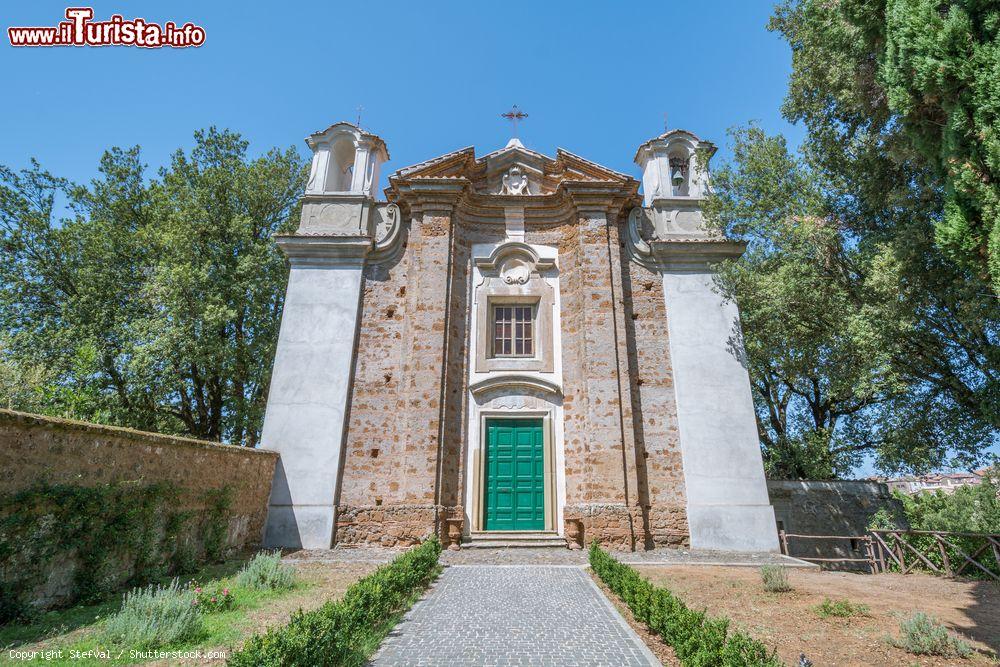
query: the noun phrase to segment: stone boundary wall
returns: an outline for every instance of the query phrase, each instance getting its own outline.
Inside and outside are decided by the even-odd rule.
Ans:
[[[93,486],[115,482],[138,481],[153,483],[168,482],[179,488],[189,504],[185,509],[198,510],[195,499],[211,489],[231,488],[231,499],[227,545],[229,549],[255,548],[261,543],[272,479],[279,454],[275,452],[139,431],[0,409],[0,494],[6,495],[18,492],[40,482]]]
[[[842,536],[865,536],[871,516],[881,508],[892,505],[902,514],[902,509],[885,484],[866,481],[823,481],[767,480],[767,487],[779,529],[795,534]],[[789,551],[792,556],[823,558],[865,558],[864,543],[844,540],[811,540],[800,538],[789,538]],[[842,564],[839,569],[865,569],[864,564]]]

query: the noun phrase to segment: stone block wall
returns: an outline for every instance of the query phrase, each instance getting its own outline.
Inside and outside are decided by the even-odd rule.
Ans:
[[[234,537],[234,544],[251,546],[260,543],[271,482],[278,454],[270,451],[222,444],[189,438],[171,436],[0,409],[0,468],[4,473],[0,478],[0,494],[6,495],[22,490],[41,480],[54,484],[66,483],[87,486],[126,481],[169,482],[180,488],[200,492],[229,486],[232,491],[232,509],[239,516],[233,521],[245,527]]]
[[[271,484],[278,455],[273,452],[36,415],[0,409],[0,495],[14,494],[41,482],[85,486],[125,482],[150,483],[169,483],[179,491],[178,509],[196,512],[206,509],[206,492],[228,487],[231,497],[225,548],[232,550],[254,549],[261,544]],[[48,590],[47,595],[54,599],[60,598],[60,591]],[[59,578],[68,586],[72,577]],[[60,569],[67,570],[66,563],[59,563]]]
[[[902,509],[885,484],[865,481],[818,481],[768,480],[767,487],[779,529],[794,534],[861,537],[865,535],[872,515],[882,507],[891,506],[898,510],[897,515],[902,515]],[[864,547],[860,540],[813,540],[802,538],[789,538],[789,551],[792,556],[823,558],[865,558]],[[863,565],[841,565],[845,569],[864,569]]]
[[[504,227],[466,218],[460,206],[452,212],[438,210],[417,212],[407,221],[405,249],[395,260],[365,268],[359,335],[340,486],[334,542],[341,545],[366,544],[405,546],[436,532],[444,538],[444,519],[461,516],[465,489],[470,407],[468,397],[473,245],[499,243],[505,238]],[[566,505],[563,518],[580,518],[585,538],[628,550],[689,544],[662,281],[630,261],[619,237],[620,221],[598,212],[592,219],[571,217],[558,224],[525,224],[525,242],[557,247],[560,287]]]

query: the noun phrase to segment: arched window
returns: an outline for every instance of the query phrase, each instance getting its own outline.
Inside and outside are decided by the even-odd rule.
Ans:
[[[669,159],[669,175],[671,190],[673,196],[688,196],[690,189],[690,173],[689,166],[690,160],[687,152],[671,151]]]
[[[355,142],[352,136],[344,135],[334,140],[331,145],[330,152],[330,161],[327,177],[326,192],[346,192],[351,190],[356,150]]]

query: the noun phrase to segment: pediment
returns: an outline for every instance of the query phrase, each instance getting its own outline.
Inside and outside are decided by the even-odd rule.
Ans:
[[[437,179],[465,179],[470,184],[472,192],[482,195],[521,196],[543,196],[555,193],[563,181],[630,184],[635,182],[632,177],[594,163],[563,149],[558,149],[555,158],[526,148],[517,139],[512,139],[505,147],[477,158],[471,146],[401,169],[390,177],[390,191],[400,180]]]

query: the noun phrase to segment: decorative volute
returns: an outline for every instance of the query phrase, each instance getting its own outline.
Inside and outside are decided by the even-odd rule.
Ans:
[[[334,194],[346,194],[365,195],[375,199],[375,191],[378,186],[380,165],[390,158],[385,145],[381,138],[347,122],[337,122],[321,132],[314,133],[305,139],[313,154],[309,180],[306,187],[305,195]]]
[[[710,142],[702,140],[692,133],[679,129],[669,131],[642,144],[635,155],[635,162],[641,167],[645,206],[651,206],[657,199],[688,198],[702,198],[708,194],[708,169],[707,160],[716,150],[716,146]],[[705,159],[706,165],[699,164],[699,159]]]

